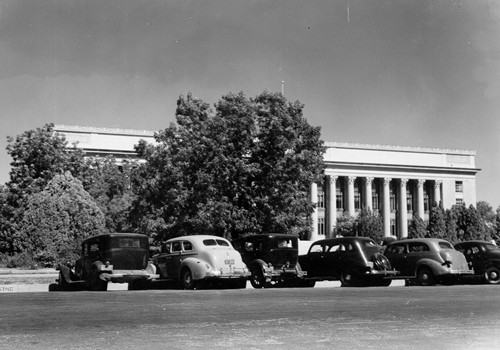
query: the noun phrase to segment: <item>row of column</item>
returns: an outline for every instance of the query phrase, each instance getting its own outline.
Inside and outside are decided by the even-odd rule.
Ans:
[[[325,214],[327,218],[328,227],[326,227],[326,233],[327,237],[333,237],[335,230],[337,219],[336,197],[338,176],[327,176],[326,199],[327,197]],[[400,178],[399,181],[399,221],[400,225],[399,230],[400,239],[408,236],[407,189],[408,178]],[[390,198],[390,183],[395,180],[391,178],[383,178],[383,193],[382,214],[384,226],[384,236],[390,236],[391,232],[390,225],[391,221]],[[353,176],[347,176],[347,210],[350,216],[355,216],[354,187],[354,183],[357,177]],[[424,218],[424,189],[425,179],[417,179],[417,213],[420,218]],[[372,186],[374,179],[373,177],[365,177],[364,180],[365,187],[364,206],[368,209],[372,210]],[[311,240],[318,240],[318,216],[319,210],[317,206],[312,215],[313,231],[311,235]],[[433,196],[434,202],[440,203],[441,199],[441,180],[433,180],[434,186],[434,191]],[[318,200],[317,183],[311,183],[311,201],[316,204]]]

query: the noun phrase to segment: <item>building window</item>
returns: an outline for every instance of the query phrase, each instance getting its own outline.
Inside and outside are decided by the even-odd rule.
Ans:
[[[424,192],[424,212],[427,213],[428,213],[430,209],[429,204],[429,196],[427,192]]]
[[[324,192],[319,192],[318,195],[318,200],[317,204],[318,208],[325,208],[325,203],[324,199],[325,197]]]
[[[394,219],[391,219],[390,222],[390,231],[392,236],[396,236],[397,234],[396,228],[396,224]]]
[[[456,205],[463,205],[464,203],[463,198],[456,198]]]
[[[338,210],[342,210],[344,209],[343,200],[343,194],[341,190],[339,189],[337,189],[336,192],[336,207]]]
[[[361,208],[361,195],[359,185],[356,181],[354,188],[354,204],[355,210],[360,210]]]
[[[409,188],[407,190],[407,210],[408,212],[412,212],[413,210],[413,196]]]
[[[390,210],[392,211],[396,211],[397,209],[396,196],[392,186],[391,185],[390,192]]]
[[[377,189],[372,189],[372,207],[373,211],[378,211],[380,209],[379,206],[379,196],[376,190]]]
[[[455,192],[458,193],[463,193],[463,182],[461,181],[456,181],[455,184]]]
[[[318,234],[321,235],[325,235],[325,222],[324,218],[318,218]]]

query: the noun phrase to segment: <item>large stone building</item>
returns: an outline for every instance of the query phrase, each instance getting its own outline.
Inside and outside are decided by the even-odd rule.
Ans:
[[[326,167],[325,180],[321,185],[311,184],[311,200],[318,204],[312,216],[314,230],[311,235],[310,240],[333,236],[336,232],[335,227],[338,215],[344,211],[355,217],[363,206],[382,216],[384,225],[384,235],[389,236],[406,237],[408,233],[408,222],[415,214],[427,221],[432,203],[440,203],[445,209],[457,204],[476,205],[476,175],[479,170],[475,164],[475,151],[395,146],[388,146],[327,142],[324,158]],[[56,125],[54,130],[64,135],[70,143],[76,142],[90,156],[111,154],[118,158],[136,158],[133,147],[141,139],[154,143],[153,131]]]

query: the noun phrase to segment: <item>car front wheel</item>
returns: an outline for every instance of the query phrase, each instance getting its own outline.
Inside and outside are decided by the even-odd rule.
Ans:
[[[418,270],[417,275],[417,281],[419,285],[424,286],[430,286],[435,285],[435,280],[433,272],[427,267],[423,267]]]
[[[187,290],[191,290],[195,289],[195,282],[192,276],[192,274],[190,270],[189,269],[185,269],[182,274],[182,285],[183,289]]]
[[[499,284],[500,282],[500,268],[496,266],[491,266],[487,268],[485,272],[485,277],[486,281],[490,284]]]

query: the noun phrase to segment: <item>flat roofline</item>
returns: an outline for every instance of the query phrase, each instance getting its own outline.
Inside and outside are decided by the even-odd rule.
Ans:
[[[118,128],[100,127],[79,126],[71,125],[65,125],[59,124],[54,126],[54,131],[59,132],[89,133],[101,134],[116,135],[144,136],[154,137],[155,131],[147,130],[125,129]]]
[[[325,147],[338,148],[360,149],[373,150],[380,150],[389,151],[406,152],[423,153],[446,154],[476,155],[476,150],[450,149],[433,148],[421,147],[410,146],[392,145],[378,145],[358,143],[338,142],[325,142]]]

